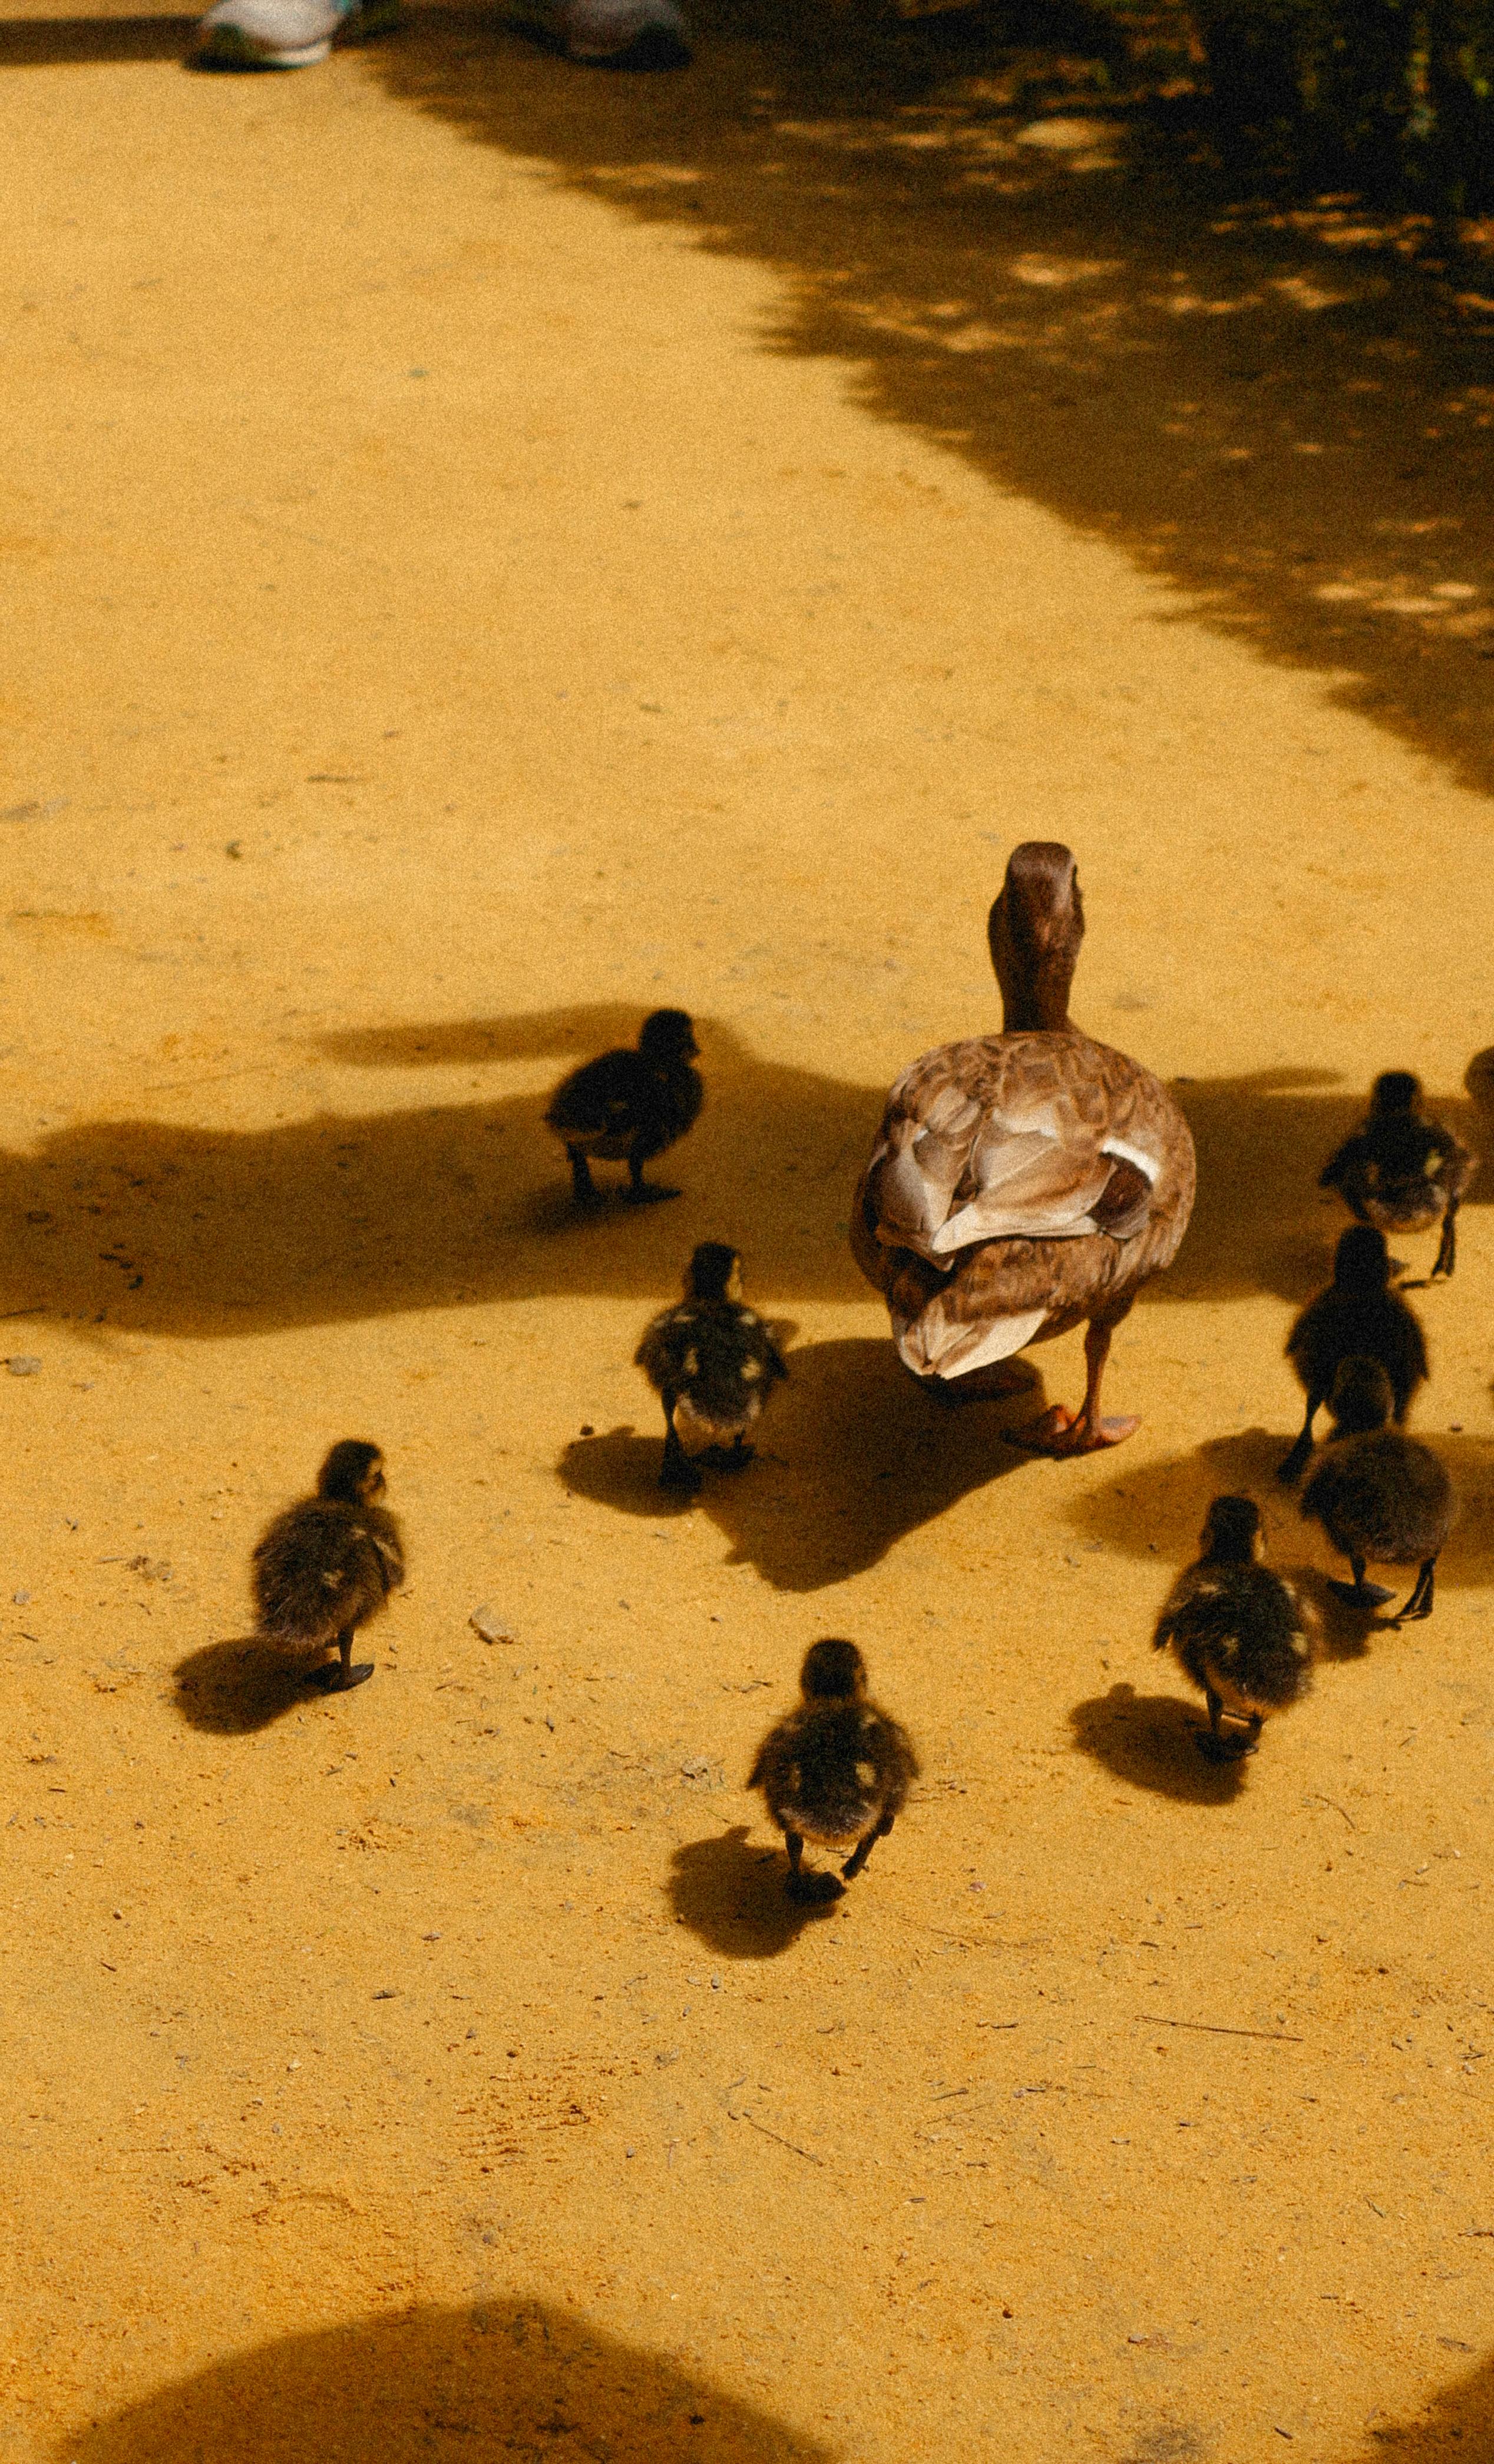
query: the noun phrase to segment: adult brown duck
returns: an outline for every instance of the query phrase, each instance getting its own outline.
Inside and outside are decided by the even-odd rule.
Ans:
[[[987,932],[1004,1006],[1003,1033],[944,1045],[920,1057],[896,1081],[852,1211],[851,1244],[861,1269],[886,1294],[899,1356],[913,1374],[969,1395],[1011,1392],[1027,1378],[1000,1365],[1024,1347],[1086,1325],[1087,1394],[1078,1415],[1058,1404],[1016,1436],[1031,1449],[1062,1457],[1117,1443],[1140,1425],[1135,1419],[1102,1419],[1100,1390],[1112,1334],[1144,1283],[1173,1261],[1190,1218],[1197,1179],[1193,1143],[1185,1119],[1156,1078],[1131,1059],[1082,1034],[1068,1020],[1068,997],[1085,924],[1074,856],[1065,845],[1031,841],[1015,848]]]

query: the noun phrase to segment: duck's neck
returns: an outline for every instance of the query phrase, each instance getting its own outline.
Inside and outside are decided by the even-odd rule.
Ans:
[[[1024,977],[1003,992],[1003,1033],[1037,1031],[1055,1033],[1070,1030],[1068,1004],[1073,970],[1070,964],[1061,969],[1047,969],[1033,977]]]

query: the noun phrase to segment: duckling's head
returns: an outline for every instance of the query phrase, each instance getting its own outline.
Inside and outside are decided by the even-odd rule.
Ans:
[[[686,1275],[686,1287],[689,1296],[704,1301],[738,1301],[741,1297],[740,1254],[727,1243],[709,1242],[698,1244],[692,1254]]]
[[[382,1449],[364,1441],[342,1441],[331,1448],[319,1473],[318,1493],[320,1498],[366,1506],[384,1492],[385,1485]]]
[[[651,1014],[645,1022],[639,1036],[638,1050],[647,1060],[661,1067],[675,1067],[696,1056],[699,1048],[695,1039],[692,1018],[681,1009],[662,1009]]]
[[[1344,1233],[1337,1245],[1334,1266],[1334,1285],[1346,1291],[1366,1294],[1383,1290],[1388,1285],[1393,1265],[1383,1232],[1367,1225],[1355,1225]]]
[[[806,1700],[827,1700],[861,1699],[867,1690],[867,1672],[861,1653],[853,1643],[842,1639],[824,1639],[809,1649],[802,1664],[801,1679],[802,1691]]]
[[[1373,1112],[1378,1115],[1414,1113],[1419,1110],[1421,1096],[1420,1083],[1414,1074],[1406,1071],[1395,1070],[1383,1073],[1374,1081],[1372,1099]]]
[[[1386,1371],[1378,1361],[1354,1355],[1340,1362],[1329,1399],[1337,1436],[1377,1431],[1387,1425],[1394,1408],[1394,1390]]]
[[[1027,842],[1017,847],[1008,862],[1003,888],[989,913],[988,938],[992,961],[1002,995],[1005,1032],[1066,1027],[1070,986],[1086,925],[1073,851],[1057,842]]]
[[[1253,1500],[1240,1495],[1224,1495],[1214,1500],[1209,1508],[1200,1540],[1201,1554],[1214,1560],[1237,1563],[1252,1563],[1260,1551],[1261,1514]]]

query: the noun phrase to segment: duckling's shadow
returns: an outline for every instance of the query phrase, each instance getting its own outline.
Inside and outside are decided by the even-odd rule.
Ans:
[[[309,1661],[294,1660],[252,1639],[214,1642],[190,1654],[175,1669],[174,1707],[189,1727],[204,1732],[224,1735],[252,1733],[316,1699],[308,1690]]]
[[[674,1914],[712,1949],[724,1957],[760,1960],[774,1957],[788,1949],[806,1925],[820,1923],[845,1903],[841,1899],[804,1905],[789,1901],[783,1889],[787,1866],[781,1852],[749,1845],[748,1826],[737,1824],[718,1836],[687,1843],[676,1850],[670,1862],[670,1896]]]
[[[1073,1498],[1072,1519],[1089,1537],[1130,1554],[1154,1556],[1160,1570],[1193,1562],[1207,1506],[1219,1493],[1251,1494],[1263,1511],[1266,1560],[1301,1582],[1324,1615],[1325,1657],[1358,1658],[1375,1625],[1345,1609],[1325,1587],[1325,1577],[1304,1563],[1285,1565],[1283,1555],[1302,1549],[1310,1531],[1298,1513],[1297,1492],[1278,1482],[1277,1471],[1291,1440],[1258,1427],[1206,1441],[1188,1456],[1118,1469],[1116,1479]],[[1494,1445],[1487,1438],[1432,1429],[1424,1435],[1451,1475],[1460,1503],[1459,1516],[1438,1566],[1438,1587],[1476,1589],[1494,1583]],[[1347,1571],[1323,1540],[1316,1540],[1337,1577]]]
[[[902,1537],[937,1517],[965,1495],[1032,1464],[1034,1460],[1002,1435],[1045,1408],[1041,1378],[1013,1397],[950,1405],[904,1372],[890,1339],[855,1337],[806,1345],[788,1353],[789,1383],[775,1395],[758,1427],[758,1457],[744,1474],[711,1474],[692,1505],[714,1521],[731,1544],[731,1564],[752,1563],[772,1587],[789,1592],[813,1592],[874,1566]],[[557,1473],[569,1490],[625,1512],[654,1518],[690,1509],[658,1485],[663,1441],[659,1437],[639,1436],[630,1423],[565,1446]]]
[[[1087,1699],[1074,1706],[1069,1715],[1077,1748],[1124,1781],[1184,1803],[1212,1806],[1230,1803],[1240,1792],[1248,1758],[1216,1764],[1206,1759],[1197,1747],[1204,1726],[1185,1703],[1171,1695],[1138,1695],[1131,1683],[1121,1682],[1105,1695]]]

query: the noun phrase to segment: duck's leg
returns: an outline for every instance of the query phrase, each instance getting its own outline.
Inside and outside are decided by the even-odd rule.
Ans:
[[[862,1839],[850,1858],[842,1867],[842,1877],[847,1881],[856,1878],[864,1868],[877,1840],[889,1835],[893,1827],[893,1816],[885,1814],[874,1829]]]
[[[1314,1419],[1327,1397],[1313,1390],[1308,1396],[1304,1426],[1294,1445],[1279,1466],[1277,1476],[1283,1483],[1290,1484],[1300,1475],[1312,1451]]]
[[[643,1165],[656,1150],[645,1137],[638,1137],[628,1155],[629,1184],[626,1195],[632,1203],[652,1203],[679,1197],[680,1189],[647,1183],[643,1177]]]
[[[832,1874],[802,1870],[802,1836],[789,1830],[785,1835],[790,1870],[784,1885],[787,1897],[796,1903],[812,1904],[841,1896],[843,1885]]]
[[[1138,1417],[1102,1419],[1099,1407],[1102,1381],[1116,1320],[1089,1322],[1085,1334],[1087,1383],[1084,1404],[1076,1417],[1058,1404],[1034,1422],[1012,1433],[1012,1441],[1031,1450],[1060,1459],[1116,1444],[1131,1435],[1140,1424]]]
[[[1223,1706],[1221,1698],[1211,1685],[1205,1684],[1206,1705],[1209,1720],[1209,1731],[1206,1737],[1202,1732],[1195,1731],[1195,1741],[1199,1751],[1207,1760],[1219,1762],[1226,1758],[1227,1749],[1220,1733],[1220,1720]]]
[[[1449,1198],[1443,1220],[1439,1251],[1431,1271],[1432,1280],[1440,1275],[1450,1278],[1454,1271],[1456,1257],[1456,1220],[1460,1203],[1459,1196],[1455,1194]]]
[[[1394,1593],[1382,1586],[1368,1583],[1365,1579],[1365,1558],[1351,1555],[1351,1567],[1353,1579],[1351,1584],[1329,1579],[1327,1588],[1354,1608],[1363,1610],[1381,1606],[1393,1598]]]
[[[374,1673],[374,1663],[352,1664],[351,1658],[355,1628],[349,1625],[337,1638],[340,1658],[338,1663],[329,1663],[312,1673],[306,1682],[320,1690],[331,1692],[349,1690],[370,1679]]]
[[[703,1485],[702,1475],[686,1455],[674,1423],[674,1416],[678,1396],[674,1390],[665,1390],[662,1397],[666,1420],[666,1438],[659,1485],[690,1494],[697,1492]]]
[[[1394,1621],[1397,1626],[1407,1621],[1419,1620],[1431,1617],[1434,1602],[1436,1556],[1422,1563],[1412,1595]]]
[[[742,1432],[737,1432],[730,1447],[714,1446],[708,1451],[711,1468],[727,1475],[742,1472],[755,1461],[755,1449]]]
[[[573,1178],[573,1201],[578,1207],[592,1208],[601,1203],[602,1199],[591,1174],[588,1158],[581,1148],[568,1144],[566,1150]]]

